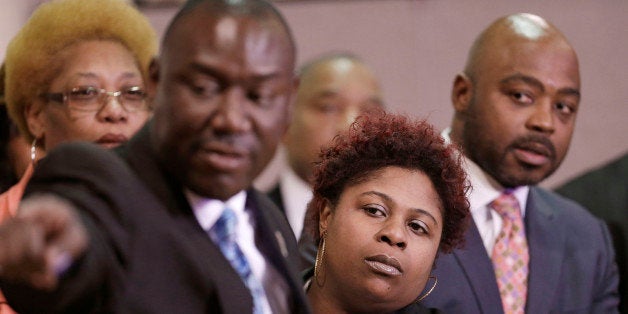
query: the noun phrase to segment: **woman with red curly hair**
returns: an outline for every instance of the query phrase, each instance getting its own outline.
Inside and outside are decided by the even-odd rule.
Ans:
[[[336,137],[331,146],[323,151],[315,172],[313,198],[308,207],[306,227],[319,245],[314,270],[310,271],[306,289],[315,313],[382,313],[431,312],[418,304],[436,285],[437,279],[429,276],[439,251],[446,254],[461,244],[469,217],[468,202],[465,196],[467,185],[465,175],[454,147],[448,146],[429,123],[378,111],[358,118],[350,130]],[[429,280],[431,288],[425,289]]]

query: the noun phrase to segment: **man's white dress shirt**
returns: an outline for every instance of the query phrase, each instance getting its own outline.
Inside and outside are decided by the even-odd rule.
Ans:
[[[307,205],[312,198],[312,194],[311,187],[296,174],[290,167],[287,167],[281,174],[279,180],[279,186],[285,213],[291,227],[292,228],[297,239],[299,239],[303,229],[304,222]]]
[[[463,156],[463,165],[472,188],[466,193],[470,204],[470,210],[474,221],[477,227],[489,257],[492,256],[492,251],[497,237],[502,227],[503,220],[497,212],[488,206],[493,201],[501,195],[505,189],[498,182],[485,172],[474,162]],[[529,189],[528,185],[515,188],[512,193],[517,199],[520,205],[522,218],[525,218],[525,210]],[[450,133],[451,129],[447,127],[441,134],[447,143],[451,143]]]
[[[255,244],[255,223],[254,218],[249,209],[245,207],[247,195],[246,191],[242,191],[238,193],[225,202],[218,200],[201,197],[190,191],[186,191],[186,196],[194,212],[196,218],[203,230],[209,231],[222,214],[223,209],[227,206],[235,212],[238,221],[236,231],[236,241],[246,258],[254,275],[264,287],[267,299],[263,303],[264,313],[288,313],[290,308],[288,302],[288,285],[281,275],[264,257]]]

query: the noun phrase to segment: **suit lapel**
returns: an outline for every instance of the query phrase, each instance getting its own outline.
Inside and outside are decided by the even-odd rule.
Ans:
[[[281,192],[280,184],[276,184],[274,188],[267,193],[268,197],[273,201],[279,210],[285,214],[285,209],[283,203],[283,198]]]
[[[298,312],[307,312],[307,304],[305,296],[303,292],[303,283],[301,278],[297,277],[298,272],[295,267],[298,265],[298,252],[295,250],[296,246],[296,240],[285,218],[266,197],[254,189],[248,189],[247,208],[255,208],[256,230],[257,246],[263,253],[265,257],[283,277],[288,285],[292,294],[291,298],[298,303],[292,305],[294,310]],[[281,229],[281,224],[277,223],[277,219],[283,219],[285,222],[285,228]]]
[[[533,313],[539,313],[551,308],[551,300],[557,288],[561,271],[561,265],[565,252],[564,253],[566,231],[558,222],[555,211],[540,195],[535,187],[531,187],[526,207],[525,224],[530,256],[530,269],[528,287],[528,294],[526,308],[526,312]]]
[[[147,125],[130,141],[128,146],[119,152],[127,161],[136,174],[158,200],[163,207],[155,210],[164,210],[176,227],[176,237],[181,237],[181,245],[185,248],[187,257],[195,261],[199,274],[198,279],[208,290],[219,295],[223,309],[227,312],[234,310],[234,313],[249,311],[253,306],[252,298],[248,289],[228,261],[222,254],[218,246],[213,243],[207,234],[198,223],[188,202],[183,193],[182,188],[176,179],[169,175],[161,168],[149,144],[149,126]]]
[[[472,221],[467,231],[465,247],[462,249],[455,250],[453,254],[458,261],[475,295],[475,298],[482,313],[503,313],[500,294],[498,288],[492,263],[487,253],[478,230],[474,222]]]

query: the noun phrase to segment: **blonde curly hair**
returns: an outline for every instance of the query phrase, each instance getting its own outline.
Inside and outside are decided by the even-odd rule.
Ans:
[[[28,141],[35,139],[27,125],[24,109],[49,88],[50,83],[62,65],[51,66],[51,62],[59,52],[71,45],[79,42],[93,40],[112,40],[120,43],[131,51],[145,79],[147,78],[149,64],[157,52],[157,40],[155,32],[146,17],[134,7],[121,0],[53,0],[39,6],[27,22],[9,44],[7,48],[5,62],[5,99],[10,116]]]

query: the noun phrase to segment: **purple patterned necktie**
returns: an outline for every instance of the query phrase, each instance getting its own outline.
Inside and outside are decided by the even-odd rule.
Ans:
[[[492,260],[505,314],[516,313],[524,313],[526,303],[529,259],[528,246],[519,204],[517,199],[511,193],[503,193],[489,205],[503,217],[502,229],[497,238],[492,253]]]

